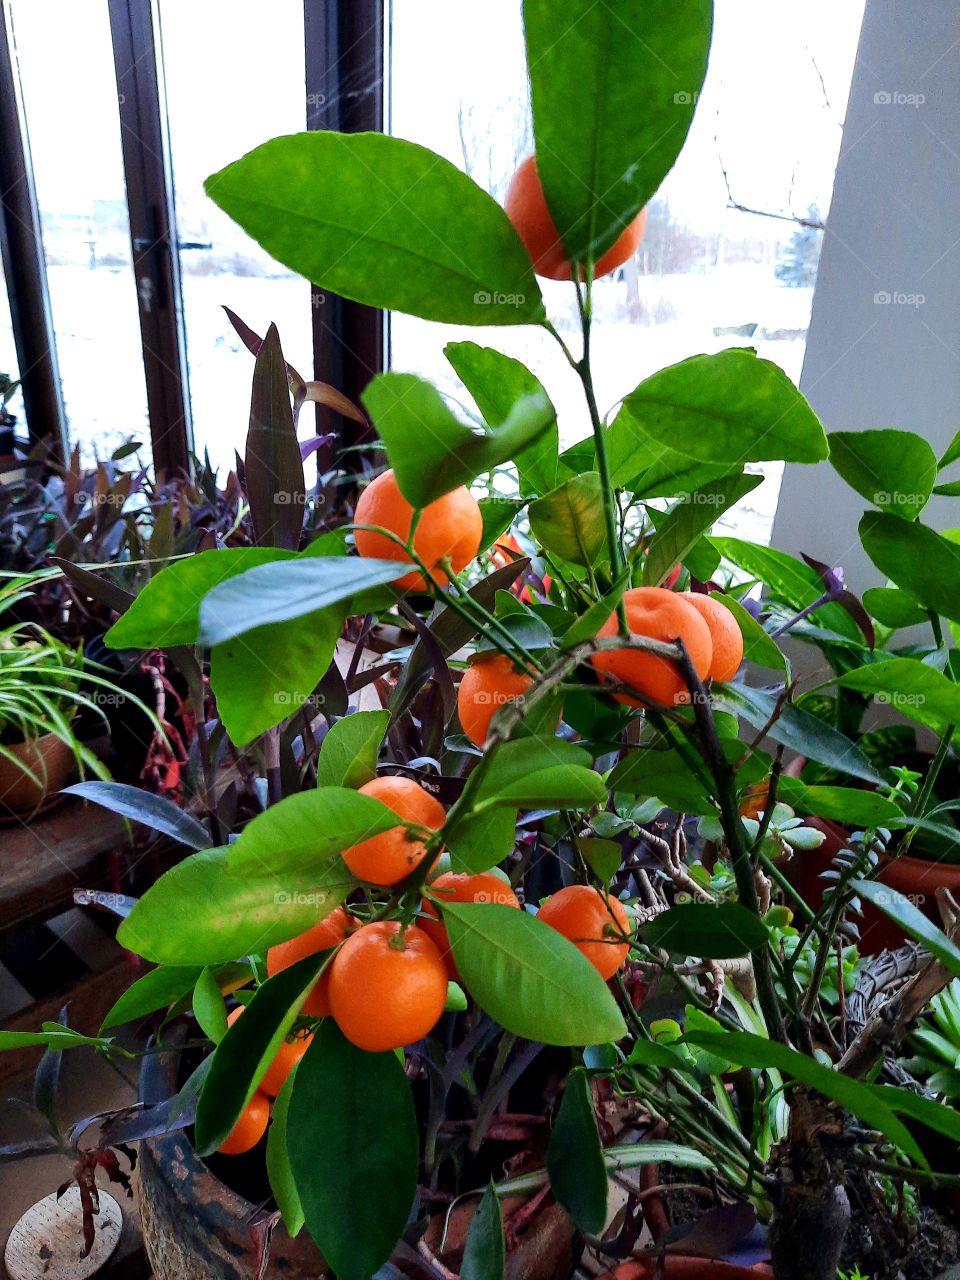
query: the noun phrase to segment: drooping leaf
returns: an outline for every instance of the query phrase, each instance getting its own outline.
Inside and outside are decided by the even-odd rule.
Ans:
[[[672,906],[641,927],[640,937],[648,946],[665,949],[679,955],[716,959],[730,959],[744,956],[767,945],[769,939],[766,927],[754,913],[735,902],[712,904],[685,902]]]
[[[192,990],[202,971],[200,966],[162,965],[146,973],[123,992],[108,1012],[101,1026],[101,1032],[125,1024],[172,1005]]]
[[[415,1197],[418,1163],[418,1134],[413,1099],[400,1061],[394,1053],[365,1053],[346,1040],[332,1019],[324,1020],[297,1069],[289,1105],[286,1128],[290,1163],[308,1231],[341,1280],[369,1280],[391,1253],[406,1224]]]
[[[710,482],[677,502],[657,529],[651,541],[643,564],[642,581],[644,585],[659,586],[699,540],[727,510],[762,482],[762,476],[742,473]]]
[[[547,1169],[553,1194],[581,1230],[595,1235],[601,1232],[607,1218],[608,1178],[588,1079],[584,1068],[576,1067],[568,1074],[560,1104],[555,1117],[546,1154]]]
[[[853,689],[874,696],[878,702],[891,706],[909,719],[941,731],[948,726],[960,724],[960,686],[933,667],[915,658],[902,657],[889,659],[850,670],[836,680],[838,687]]]
[[[625,1024],[613,997],[597,971],[567,939],[531,915],[499,904],[450,904],[444,908],[444,919],[455,960],[466,987],[481,1008],[507,1030],[531,1040],[558,1045],[584,1045],[620,1039],[625,1033]]]
[[[285,362],[276,325],[271,323],[256,356],[249,423],[245,453],[244,479],[257,544],[294,551],[298,549],[305,508],[305,487],[303,466],[296,434]]]
[[[290,1162],[287,1126],[290,1099],[299,1064],[295,1064],[273,1103],[267,1139],[266,1160],[270,1188],[282,1217],[284,1227],[291,1238],[296,1238],[304,1224],[304,1217]]]
[[[872,617],[886,626],[896,629],[928,622],[928,613],[899,588],[883,587],[873,587],[863,591],[863,603]]]
[[[380,745],[389,725],[389,711],[367,711],[345,716],[333,724],[323,741],[317,764],[317,787],[335,787],[358,788],[371,780],[376,774],[376,767]]]
[[[600,557],[606,541],[602,486],[598,472],[589,472],[571,478],[543,497],[529,504],[528,513],[531,531],[539,543],[548,551],[571,563],[587,566],[595,564]]]
[[[954,975],[960,977],[960,949],[905,896],[880,881],[855,880],[850,883],[851,890],[860,897],[864,898],[884,914],[896,922],[910,938],[921,943]]]
[[[193,1012],[197,1022],[204,1034],[216,1044],[220,1043],[227,1031],[227,1021],[223,998],[219,985],[210,969],[206,966],[200,973],[193,992]]]
[[[604,885],[608,885],[622,864],[623,858],[623,850],[616,840],[598,837],[578,837],[575,842],[578,851],[593,873]]]
[[[212,841],[204,826],[169,799],[155,795],[128,784],[102,781],[88,781],[65,788],[63,794],[76,795],[166,835],[196,850],[211,847]]]
[[[320,287],[371,306],[452,324],[507,325],[541,322],[544,314],[542,299],[528,257],[514,229],[498,204],[453,164],[421,146],[381,133],[342,134],[327,130],[274,138],[205,180],[205,192],[276,259]]]
[[[923,437],[908,431],[888,429],[829,433],[830,463],[853,489],[873,505],[909,520],[916,519],[930,497],[937,472],[937,459],[932,447]]]
[[[655,193],[680,152],[691,124],[705,70],[711,34],[712,6],[704,0],[655,1],[625,0],[615,6],[572,0],[560,10],[549,0],[525,0],[523,10],[538,170],[552,218],[572,261],[597,260],[617,239],[624,228]]]
[[[416,508],[422,507],[512,458],[555,422],[554,409],[542,389],[511,403],[505,416],[490,424],[485,432],[470,427],[459,419],[436,388],[416,375],[390,372],[376,377],[363,392],[363,401],[383,441],[401,493]]]
[[[491,1181],[485,1190],[469,1227],[460,1270],[460,1280],[504,1280],[505,1242],[502,1214],[496,1188]]]
[[[879,570],[923,607],[956,621],[960,621],[960,544],[915,521],[909,522],[885,513],[867,512],[860,521],[859,532],[865,550]]]

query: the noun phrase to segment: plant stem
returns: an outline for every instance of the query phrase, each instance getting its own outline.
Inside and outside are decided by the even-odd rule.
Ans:
[[[941,738],[921,789],[916,798],[911,816],[922,818],[929,807],[929,802],[938,776],[944,763],[957,727],[951,724],[947,726]],[[909,829],[898,856],[905,856],[908,852],[918,828],[914,827]]]

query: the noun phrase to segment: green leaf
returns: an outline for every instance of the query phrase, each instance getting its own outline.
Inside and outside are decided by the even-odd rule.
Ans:
[[[398,825],[398,815],[374,798],[345,787],[321,786],[315,790],[291,795],[272,805],[249,822],[229,849],[229,872],[238,877],[276,877],[293,873],[328,874],[342,851]],[[349,874],[341,864],[342,878],[349,882]]]
[[[577,849],[593,873],[604,885],[608,885],[621,866],[623,859],[623,850],[615,840],[598,837],[578,837],[575,841]]]
[[[504,1280],[505,1254],[505,1242],[502,1215],[496,1187],[492,1181],[485,1190],[469,1227],[460,1270],[460,1280]]]
[[[762,483],[763,477],[741,473],[710,482],[677,502],[657,529],[644,560],[642,570],[643,585],[659,586],[728,508],[733,506],[744,496]]]
[[[513,523],[516,517],[526,504],[525,500],[495,496],[495,497],[477,499],[483,521],[480,548],[481,552],[489,549]]]
[[[361,396],[382,440],[402,494],[416,508],[423,507],[454,489],[512,459],[517,452],[537,438],[554,420],[554,411],[545,393],[534,393],[513,403],[506,416],[481,432],[460,421],[435,386],[413,374],[387,372],[373,379]]]
[[[837,686],[873,695],[879,702],[891,706],[909,719],[941,731],[948,726],[960,724],[960,687],[935,668],[915,658],[902,657],[888,659],[849,671],[836,680]]]
[[[287,1127],[290,1099],[300,1063],[294,1065],[273,1104],[267,1139],[266,1160],[269,1184],[288,1235],[295,1239],[304,1225],[304,1215],[294,1181],[290,1160]]]
[[[547,623],[538,615],[517,600],[517,607],[501,617],[502,625],[520,645],[530,651],[535,651],[550,648],[554,643],[554,638]],[[485,637],[476,643],[475,652],[476,656],[502,651],[502,643]]]
[[[781,709],[780,715],[766,731],[771,739],[815,761],[865,781],[876,784],[882,781],[863,753],[850,739],[814,715],[787,703]],[[776,698],[764,691],[740,685],[726,685],[719,700],[757,729],[765,729],[776,708]]]
[[[955,1141],[960,1143],[960,1115],[952,1106],[944,1106],[942,1102],[920,1095],[907,1088],[887,1085],[869,1085],[873,1092],[893,1112],[906,1115]]]
[[[194,854],[164,873],[146,892],[119,927],[117,938],[120,945],[158,964],[177,966],[218,964],[247,955],[264,953],[269,947],[302,933],[342,902],[355,883],[341,864],[322,866],[318,871],[272,878],[261,864],[256,877],[242,877],[229,873],[226,849],[219,848]]]
[[[884,625],[896,629],[925,623],[929,620],[927,612],[913,601],[906,593],[898,588],[885,587],[881,588],[873,587],[863,591],[862,602],[872,617]]]
[[[798,779],[781,776],[778,792],[778,799],[794,808],[799,814],[812,814],[825,819],[860,828],[865,828],[889,823],[903,816],[901,809],[890,799],[871,791],[833,786],[807,786]]]
[[[615,767],[607,779],[607,784],[611,791],[635,796],[656,797],[665,805],[679,812],[702,815],[716,815],[717,808],[704,786],[675,751],[648,748],[630,751]]]
[[[598,472],[589,472],[571,478],[543,497],[531,502],[527,510],[532,534],[547,551],[571,563],[587,566],[595,564],[605,546],[606,538],[603,489]]]
[[[805,399],[779,367],[743,348],[733,348],[714,355],[696,355],[657,373],[640,384],[623,402],[627,413],[642,423],[644,432],[665,447],[679,449],[699,463],[741,467],[744,463],[769,459],[812,463],[826,459],[830,451],[821,424]]]
[[[340,1280],[369,1280],[391,1253],[409,1218],[416,1192],[418,1165],[418,1129],[413,1100],[400,1059],[393,1053],[366,1053],[348,1042],[331,1019],[324,1020],[297,1069],[289,1107],[287,1127],[289,1159],[308,1230]]]
[[[606,445],[612,485],[645,498],[681,496],[693,492],[696,488],[730,473],[739,473],[742,467],[725,464],[706,464],[697,462],[675,448],[665,446],[647,432],[642,419],[635,416],[622,405],[613,422],[606,430]],[[583,453],[589,457],[580,470],[595,468],[596,462],[591,440],[583,442]],[[570,451],[560,459],[566,462]]]
[[[361,711],[344,717],[333,724],[323,740],[317,764],[317,787],[359,788],[375,777],[380,745],[389,725],[389,711]]]
[[[960,545],[917,522],[907,522],[889,514],[868,511],[860,521],[859,531],[865,550],[877,568],[922,606],[955,621],[960,621]]]
[[[502,861],[512,853],[516,839],[517,810],[509,808],[492,808],[465,818],[443,834],[450,853],[452,871],[476,874],[488,870]]]
[[[256,355],[245,457],[245,485],[257,545],[297,551],[303,525],[305,496],[304,471],[295,428],[286,366],[276,325],[271,323]]]
[[[76,795],[166,835],[196,850],[211,847],[212,841],[204,826],[169,799],[152,794],[132,785],[105,781],[87,781],[64,788],[62,794]]]
[[[546,1164],[553,1196],[567,1211],[575,1225],[588,1234],[597,1235],[602,1231],[607,1215],[608,1184],[607,1171],[601,1146],[588,1078],[583,1067],[576,1067],[568,1074],[560,1104],[554,1120],[546,1155]]]
[[[530,737],[504,743],[499,747],[477,791],[475,808],[495,805],[516,809],[554,805],[558,807],[587,807],[604,799],[606,792],[602,779],[591,767],[591,757],[584,749],[557,739],[546,740]]]
[[[492,198],[451,163],[424,147],[381,133],[343,134],[325,130],[274,138],[205,180],[205,192],[276,259],[327,291],[388,311],[394,310],[440,322],[473,325],[511,325],[542,322],[543,303],[528,256],[504,212]]]
[[[193,1013],[198,1024],[206,1036],[216,1044],[220,1043],[227,1031],[227,1018],[222,994],[216,979],[210,969],[205,967],[199,976],[193,994]]]
[[[896,922],[910,938],[921,943],[954,975],[960,977],[960,949],[930,920],[902,894],[879,881],[855,880],[850,885],[852,891],[859,896],[866,899],[881,912]]]
[[[525,0],[523,10],[538,169],[552,219],[572,260],[583,262],[599,258],[653,195],[675,162],[690,128],[706,66],[711,33],[712,6],[705,0],[621,0],[616,6],[569,0],[560,13],[551,0]]]
[[[960,457],[960,431],[958,431],[951,442],[947,449],[939,460],[938,466],[942,470]]]
[[[934,486],[933,493],[940,496],[946,496],[951,497],[960,496],[960,481],[955,480]]]
[[[923,437],[908,431],[890,429],[852,432],[833,432],[829,434],[830,461],[842,478],[858,493],[873,505],[909,520],[915,519],[929,500],[937,472],[937,458],[930,445]]]
[[[326,958],[321,955],[307,957],[270,978],[259,987],[239,1018],[228,1028],[214,1051],[198,1102],[195,1126],[195,1147],[201,1156],[211,1154],[226,1139],[293,1026],[301,1006],[311,991]]]
[[[562,635],[558,643],[560,650],[565,651],[595,638],[606,621],[618,606],[629,583],[629,574],[627,573],[599,600],[593,603]]]
[[[716,959],[730,959],[742,957],[767,945],[770,938],[766,927],[756,915],[738,903],[724,902],[716,905],[686,902],[671,907],[640,928],[641,940],[651,947],[665,949],[679,955]]]
[[[776,1069],[830,1099],[883,1134],[900,1150],[923,1168],[929,1167],[923,1154],[910,1132],[870,1087],[836,1070],[821,1065],[812,1058],[764,1037],[744,1032],[713,1033],[698,1031],[689,1034],[684,1038],[692,1044],[712,1050],[733,1063],[755,1069]]]
[[[601,976],[569,940],[531,915],[499,904],[450,904],[444,908],[444,920],[457,966],[466,987],[481,1008],[508,1031],[528,1039],[561,1046],[585,1045],[617,1040],[627,1032],[621,1013]]]
[[[101,1032],[144,1017],[158,1010],[167,1008],[192,991],[203,970],[200,966],[163,965],[147,972],[123,992],[108,1012],[100,1028]]]
[[[317,614],[328,607],[345,601],[357,591],[392,581],[409,570],[409,565],[369,558],[324,556],[320,557],[302,557],[268,565],[261,565],[210,590],[200,606],[199,642],[212,647],[272,624]]]
[[[254,567],[292,558],[292,553],[269,548],[247,547],[206,551],[172,563],[159,571],[145,586],[126,611],[104,636],[105,642],[111,648],[167,648],[197,644],[200,622],[200,607],[205,596],[217,585]]]
[[[759,666],[782,670],[786,669],[786,661],[775,642],[763,627],[734,596],[728,593],[711,592],[711,596],[723,604],[733,615],[739,626],[744,642],[744,655],[747,660]]]

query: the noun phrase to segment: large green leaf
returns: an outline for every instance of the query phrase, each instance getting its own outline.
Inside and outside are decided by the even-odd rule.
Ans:
[[[491,808],[473,816],[467,817],[444,835],[449,850],[452,870],[474,874],[488,870],[509,856],[513,850],[516,840],[517,809],[513,808]]]
[[[358,788],[375,777],[380,745],[389,725],[389,711],[367,711],[345,716],[332,725],[323,741],[317,764],[317,787],[335,787]]]
[[[928,501],[937,475],[937,458],[930,444],[922,437],[909,431],[888,429],[829,433],[830,461],[839,474],[862,496],[875,506],[910,520],[915,519]]]
[[[649,547],[642,569],[642,581],[644,585],[659,586],[673,569],[722,515],[748,493],[762,483],[763,476],[742,473],[710,482],[677,502],[657,529]]]
[[[625,398],[624,408],[641,423],[645,432],[664,446],[679,450],[700,463],[741,467],[746,462],[770,459],[812,463],[825,459],[830,451],[821,424],[805,399],[779,367],[743,348],[733,348],[714,355],[696,355],[650,376]]]
[[[505,1263],[505,1240],[501,1208],[496,1188],[492,1181],[485,1190],[469,1227],[460,1270],[460,1280],[503,1280]]]
[[[162,833],[197,850],[211,847],[212,841],[204,826],[172,801],[128,784],[103,781],[88,781],[65,788],[62,794],[73,794]]]
[[[863,604],[872,617],[892,630],[928,622],[928,613],[899,588],[885,587],[873,587],[865,590],[862,597]]]
[[[312,871],[329,873],[331,864],[342,851],[398,825],[398,816],[378,800],[348,787],[320,786],[315,790],[291,795],[272,805],[247,824],[229,850],[229,871],[238,878],[296,876],[300,878]]]
[[[711,35],[712,7],[708,0],[621,0],[615,5],[584,0],[525,0],[523,10],[538,168],[551,216],[573,261],[597,260],[654,194],[680,153],[692,120],[705,70]]]
[[[941,731],[947,727],[960,725],[960,687],[937,669],[915,658],[904,657],[888,659],[851,670],[836,680],[836,686],[874,695],[877,701],[890,706],[911,720]]]
[[[271,139],[206,180],[205,192],[276,259],[324,289],[368,305],[442,322],[473,325],[512,325],[543,320],[543,302],[527,254],[504,212],[486,192],[447,160],[421,146],[381,133],[342,134],[325,130]]]
[[[602,485],[598,472],[589,472],[571,478],[544,496],[529,504],[528,513],[531,531],[540,544],[548,551],[571,563],[587,566],[595,564],[605,546],[606,536]]]
[[[166,648],[197,643],[201,605],[206,594],[219,584],[254,567],[292,558],[292,553],[275,549],[248,547],[206,551],[172,563],[161,570],[149,581],[127,610],[106,633],[105,642],[112,648]]]
[[[602,1043],[620,1039],[627,1032],[621,1013],[600,974],[564,936],[529,914],[497,904],[450,904],[444,908],[444,920],[457,966],[467,988],[482,1009],[507,1030],[531,1040],[569,1046]]]
[[[316,872],[305,871],[298,875],[243,877],[229,873],[226,848],[198,852],[170,869],[151,886],[119,927],[117,938],[122,946],[158,964],[180,966],[217,964],[251,954],[262,954],[271,946],[302,933],[339,904],[355,884],[341,863],[321,865]]]
[[[855,880],[850,885],[852,891],[870,902],[875,907],[897,923],[910,938],[921,943],[955,976],[960,977],[960,950],[947,935],[914,905],[907,897],[879,881]]]
[[[702,782],[694,775],[680,756],[672,749],[641,748],[632,751],[619,762],[608,777],[607,784],[612,791],[640,797],[656,797],[665,805],[679,812],[702,815],[716,815],[717,806],[707,793]]]
[[[540,396],[548,399],[541,382],[523,363],[492,348],[480,346],[471,342],[447,343],[444,354],[475,400],[481,414],[490,427],[506,421],[514,405],[527,397]],[[567,473],[559,460],[558,432],[555,420],[531,444],[524,447],[513,459],[517,465],[521,494],[546,494],[558,485]]]
[[[547,740],[530,737],[504,743],[497,750],[476,794],[476,808],[495,806],[515,809],[545,806],[568,807],[587,807],[603,800],[607,792],[600,775],[593,770],[591,756],[584,749],[558,739]]]
[[[575,1225],[585,1232],[596,1235],[601,1232],[607,1217],[608,1179],[588,1078],[583,1067],[576,1067],[568,1074],[560,1104],[555,1117],[546,1154],[546,1163],[552,1192],[557,1201],[566,1209]]]
[[[807,786],[797,778],[781,777],[777,797],[801,814],[809,814],[855,827],[864,828],[887,824],[902,817],[902,810],[891,800],[873,791],[835,786]]]
[[[416,1193],[418,1162],[417,1122],[412,1095],[400,1059],[393,1053],[366,1053],[347,1041],[331,1018],[324,1020],[297,1069],[287,1119],[289,1159],[308,1230],[340,1280],[368,1280],[388,1258],[407,1223]]]
[[[710,481],[741,470],[741,465],[699,463],[676,448],[666,446],[645,431],[642,419],[634,416],[626,406],[622,406],[605,434],[606,448],[612,484],[644,498],[670,497],[688,494]],[[596,461],[592,439],[582,442],[578,471],[595,469]],[[572,463],[570,450],[560,457],[567,466]]]
[[[505,416],[490,425],[486,431],[479,431],[460,421],[435,386],[413,374],[387,372],[374,379],[364,391],[362,399],[383,441],[400,490],[413,507],[422,507],[508,461],[555,422],[554,409],[542,389],[511,403]]]
[[[730,1062],[756,1069],[775,1069],[832,1100],[886,1136],[897,1148],[924,1168],[928,1167],[926,1159],[910,1132],[870,1087],[838,1071],[820,1064],[813,1058],[760,1036],[745,1032],[716,1033],[697,1031],[687,1033],[686,1040],[693,1044],[713,1051]]]
[[[199,1154],[206,1155],[217,1149],[230,1133],[291,1029],[302,1005],[313,988],[325,957],[317,955],[307,957],[270,978],[260,986],[240,1017],[229,1026],[216,1048],[200,1094],[195,1125],[195,1144]]]
[[[757,916],[738,903],[726,902],[715,905],[689,902],[674,905],[642,927],[640,933],[642,941],[652,947],[665,949],[679,955],[716,959],[738,958],[766,946],[769,940],[767,929]]]
[[[960,544],[917,522],[908,522],[886,513],[868,512],[861,519],[859,529],[864,548],[877,568],[922,606],[955,621],[960,621]]]

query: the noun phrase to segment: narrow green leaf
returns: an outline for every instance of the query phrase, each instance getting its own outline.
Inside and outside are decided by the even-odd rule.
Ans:
[[[270,1187],[279,1210],[287,1233],[292,1238],[296,1238],[304,1224],[303,1209],[295,1186],[289,1154],[289,1145],[287,1127],[290,1100],[299,1065],[296,1064],[282,1087],[273,1104],[267,1140],[266,1161]]]
[[[606,621],[618,606],[629,583],[629,575],[625,574],[603,598],[595,602],[561,635],[558,645],[562,652],[595,638]]]
[[[460,1280],[504,1280],[505,1254],[505,1239],[501,1209],[495,1185],[491,1182],[485,1190],[469,1227],[460,1272]]]
[[[576,1226],[585,1232],[596,1236],[602,1231],[607,1215],[608,1179],[588,1078],[583,1067],[576,1067],[568,1074],[560,1104],[552,1128],[546,1156],[546,1163],[552,1192],[559,1203],[566,1209]]]
[[[271,323],[256,355],[245,457],[245,483],[257,545],[297,551],[303,524],[305,495],[304,472],[294,422],[286,366],[276,325]]]
[[[169,799],[152,794],[132,785],[105,781],[88,781],[65,788],[62,794],[76,795],[166,835],[196,850],[211,847],[212,841],[204,826]]]
[[[144,1017],[158,1010],[167,1008],[192,991],[202,971],[202,967],[165,965],[153,969],[146,973],[123,992],[108,1012],[100,1028],[101,1032]]]
[[[887,824],[904,816],[902,810],[892,801],[872,791],[832,786],[807,786],[798,779],[781,777],[777,797],[801,814],[812,814],[825,819],[861,828]]]
[[[775,642],[763,627],[734,596],[728,593],[713,592],[711,597],[721,602],[734,616],[743,637],[745,658],[754,664],[772,669],[784,670],[787,662]]]
[[[376,777],[376,768],[380,745],[389,725],[390,714],[386,711],[367,711],[345,716],[333,724],[323,741],[317,764],[317,787],[335,787],[358,788]]]
[[[960,949],[925,915],[902,894],[879,881],[856,880],[851,882],[852,891],[867,900],[880,911],[898,924],[909,937],[922,944],[954,975],[960,977]]]

